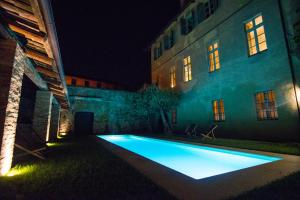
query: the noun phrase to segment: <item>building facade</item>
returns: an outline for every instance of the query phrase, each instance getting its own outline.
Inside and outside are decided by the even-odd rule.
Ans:
[[[157,85],[162,89],[171,89],[177,91],[181,94],[180,104],[171,115],[174,130],[182,133],[190,124],[196,124],[200,132],[208,129],[213,124],[218,124],[217,137],[281,141],[300,141],[300,128],[299,107],[300,89],[299,41],[300,6],[298,1],[263,0],[195,0],[186,5],[182,11],[168,26],[160,35],[152,45],[151,49],[152,73],[152,83]]]

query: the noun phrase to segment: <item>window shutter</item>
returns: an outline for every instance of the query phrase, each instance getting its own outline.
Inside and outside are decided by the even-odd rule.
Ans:
[[[196,15],[194,10],[191,11],[192,17],[192,29],[195,28],[196,24]]]
[[[170,35],[170,39],[169,37],[170,41],[170,47],[172,47],[175,43],[175,31],[173,30],[171,30]]]
[[[169,49],[170,46],[169,41],[169,36],[167,35],[165,36],[164,37],[164,48],[165,50]]]
[[[186,19],[185,18],[181,18],[180,22],[181,24],[181,34],[184,35],[185,35],[187,31],[186,27],[187,29],[186,24]]]
[[[203,20],[204,22],[205,16],[205,9],[203,3],[199,3],[197,7],[197,22],[198,24],[202,22]]]

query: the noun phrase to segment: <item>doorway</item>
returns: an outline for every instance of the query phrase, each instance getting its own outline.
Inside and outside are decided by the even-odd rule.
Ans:
[[[79,136],[85,135],[89,135],[93,134],[93,127],[94,117],[94,113],[90,112],[79,112],[75,113],[75,124],[74,129],[75,135],[81,135]]]

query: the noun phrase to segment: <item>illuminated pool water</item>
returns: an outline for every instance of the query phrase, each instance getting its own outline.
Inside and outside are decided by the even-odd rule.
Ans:
[[[172,169],[195,179],[200,179],[212,176],[230,172],[242,169],[264,164],[280,160],[281,158],[267,156],[255,154],[209,147],[170,141],[150,138],[131,135],[108,135],[104,136],[97,136],[109,142],[149,159],[162,165]]]

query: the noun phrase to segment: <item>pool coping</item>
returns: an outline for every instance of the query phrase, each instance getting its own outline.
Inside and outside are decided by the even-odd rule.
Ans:
[[[168,191],[170,194],[179,199],[187,199],[191,200],[196,199],[214,200],[217,199],[225,199],[236,196],[250,190],[266,185],[271,182],[284,177],[294,172],[300,171],[300,156],[291,155],[260,151],[235,148],[184,141],[163,138],[163,140],[186,143],[200,146],[204,146],[237,151],[248,153],[252,153],[283,158],[281,160],[244,169],[231,172],[197,180],[189,177],[176,171],[162,165],[139,155],[100,138],[94,135],[95,140],[122,159],[127,162],[155,183]],[[146,136],[144,137],[159,139],[154,137]]]

